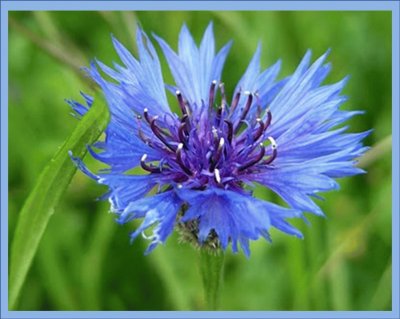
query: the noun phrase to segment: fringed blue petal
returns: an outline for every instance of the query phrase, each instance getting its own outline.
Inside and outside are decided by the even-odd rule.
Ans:
[[[173,191],[167,191],[156,195],[139,199],[130,203],[121,214],[118,220],[120,223],[124,223],[130,220],[138,218],[145,218],[138,229],[131,234],[131,240],[133,240],[140,234],[150,227],[156,224],[157,225],[153,231],[151,236],[146,236],[151,242],[146,252],[146,254],[150,253],[159,243],[164,243],[173,230],[175,223],[182,201],[177,197]]]
[[[94,98],[82,92],[80,92],[85,101],[85,105],[78,102],[70,99],[66,99],[65,101],[70,105],[74,112],[73,115],[79,119],[85,115],[92,105],[94,101]]]
[[[134,175],[112,174],[99,174],[98,179],[98,183],[110,187],[107,196],[111,204],[111,211],[117,213],[123,212],[131,202],[139,199],[146,195],[157,183],[157,179],[152,175]]]
[[[324,192],[340,188],[337,182],[332,179],[322,167],[317,167],[303,163],[303,165],[292,165],[285,167],[281,167],[267,170],[260,174],[254,175],[254,180],[255,180],[272,190],[279,195],[292,207],[299,210],[313,213],[317,215],[324,215],[322,211],[312,200],[310,196],[320,192]]]
[[[269,104],[281,89],[287,80],[277,82],[275,81],[279,73],[281,65],[281,61],[279,60],[269,68],[260,73],[261,44],[259,44],[256,51],[245,72],[236,87],[235,92],[240,92],[242,93],[237,107],[231,116],[235,121],[241,114],[246,104],[248,96],[243,93],[251,93],[255,95],[248,114],[249,118],[253,118],[255,113],[257,113],[259,110],[264,111]]]
[[[231,44],[229,42],[215,57],[215,47],[212,26],[211,22],[205,32],[199,48],[196,45],[186,25],[182,27],[179,37],[178,46],[178,54],[174,52],[168,44],[161,38],[155,35],[154,36],[161,48],[167,60],[172,74],[176,83],[176,87],[181,91],[184,97],[192,106],[194,112],[200,112],[203,107],[208,108],[208,100],[211,83],[213,80],[220,81],[222,69]]]
[[[244,74],[237,84],[235,91],[236,92],[240,90],[244,91],[248,91],[252,92],[257,79],[259,77],[260,69],[261,44],[262,43],[259,43],[253,56]]]
[[[106,142],[105,146],[100,153],[91,152],[94,157],[102,161],[110,166],[112,171],[117,172],[122,172],[136,167],[139,163],[140,159],[143,154],[148,154],[149,159],[158,158],[159,154],[153,149],[143,142],[139,135],[139,126],[136,113],[133,107],[129,104],[131,100],[129,95],[125,92],[123,86],[108,82],[101,76],[94,61],[87,71],[94,80],[99,84],[102,89],[108,104],[111,113],[109,125],[106,130]],[[132,60],[128,60],[127,53],[124,53],[124,58],[125,64]],[[118,46],[117,47],[120,52],[124,52],[122,48]],[[134,59],[132,56],[130,59]]]
[[[232,251],[237,253],[237,242],[239,242],[245,255],[249,256],[250,252],[248,243],[249,239],[255,240],[260,237],[269,238],[268,232],[271,226],[275,227],[283,231],[300,237],[300,233],[289,227],[285,220],[286,218],[301,217],[301,213],[297,210],[284,208],[279,206],[231,191],[217,188],[209,188],[203,191],[199,191],[187,189],[181,189],[177,190],[178,196],[183,200],[188,203],[189,207],[181,219],[182,223],[195,219],[199,219],[199,240],[201,244],[206,240],[212,230],[216,231],[222,247],[225,251],[230,241],[232,244]]]
[[[310,51],[308,51],[296,71],[271,103],[270,108],[274,118],[274,122],[276,126],[281,126],[280,121],[286,116],[290,116],[291,118],[295,118],[299,108],[304,109],[303,107],[299,107],[297,106],[299,102],[310,90],[314,88],[314,83],[321,75],[319,71],[329,53],[329,50],[310,66],[310,68],[306,69],[311,55]]]
[[[91,172],[86,166],[80,158],[74,156],[72,152],[73,151],[68,151],[68,153],[72,161],[78,169],[88,176],[89,177],[97,181],[99,180],[99,176],[96,175]]]

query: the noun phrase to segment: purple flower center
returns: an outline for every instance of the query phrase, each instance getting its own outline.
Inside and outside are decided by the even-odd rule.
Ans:
[[[160,178],[196,189],[203,189],[210,185],[221,188],[242,191],[242,182],[246,180],[246,176],[253,174],[271,165],[277,155],[277,145],[273,137],[268,136],[268,129],[271,125],[272,115],[268,108],[264,111],[258,100],[257,93],[245,92],[236,92],[229,108],[227,104],[223,82],[217,85],[217,81],[213,81],[210,87],[208,107],[194,108],[184,98],[180,91],[176,91],[176,97],[182,114],[180,118],[175,115],[168,114],[161,117],[156,114],[149,114],[148,109],[144,109],[143,114],[138,116],[139,126],[139,136],[146,144],[155,149],[164,156],[158,159],[147,160],[147,153],[141,157],[141,168],[153,174],[160,174]],[[246,102],[241,110],[235,112],[242,94],[246,96]],[[249,111],[254,101],[258,108],[256,113],[249,117]],[[220,91],[220,104],[216,104],[216,97]],[[193,112],[198,109],[202,111]]]

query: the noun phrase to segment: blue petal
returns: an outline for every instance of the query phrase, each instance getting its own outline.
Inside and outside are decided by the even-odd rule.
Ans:
[[[74,156],[72,152],[73,151],[68,151],[68,153],[72,161],[79,170],[80,170],[89,177],[97,181],[98,181],[99,177],[91,172],[86,166],[80,158]]]
[[[347,77],[345,79],[335,84],[329,85],[303,92],[299,99],[293,98],[287,103],[293,106],[286,114],[281,115],[277,112],[272,113],[275,126],[271,128],[270,134],[273,134],[277,138],[284,134],[287,135],[292,132],[296,132],[297,137],[302,135],[302,131],[298,129],[299,125],[304,130],[304,125],[305,120],[311,121],[310,126],[314,126],[314,130],[317,130],[321,124],[332,119],[332,116],[338,108],[346,99],[345,97],[339,97],[338,95],[346,83]]]
[[[322,216],[324,215],[321,209],[311,200],[309,196],[315,193],[338,189],[339,185],[331,178],[318,168],[304,165],[292,165],[294,166],[281,167],[274,169],[270,169],[254,176],[255,180],[272,190],[279,195],[293,208],[303,211],[307,211]]]
[[[101,86],[107,101],[111,113],[110,122],[106,130],[106,143],[104,148],[101,153],[96,153],[90,150],[92,155],[97,159],[111,166],[111,169],[116,172],[122,172],[135,167],[139,164],[140,159],[143,154],[148,154],[149,159],[158,158],[161,156],[141,140],[138,133],[139,129],[136,114],[129,103],[130,99],[121,86],[107,81],[103,79],[97,69],[96,65],[92,62],[91,67],[88,71],[92,78]]]
[[[268,232],[271,226],[273,226],[283,231],[288,232],[288,226],[283,222],[285,218],[297,217],[301,217],[300,211],[292,209],[288,209],[248,196],[243,195],[232,191],[215,188],[210,188],[202,191],[187,189],[181,189],[177,191],[180,198],[189,204],[189,207],[180,221],[185,222],[195,219],[199,219],[199,239],[200,243],[204,242],[212,230],[216,231],[222,247],[225,251],[230,241],[232,244],[232,251],[236,251],[238,240],[246,256],[249,256],[248,239],[255,240],[261,236],[269,238]],[[293,235],[293,229],[289,232]]]
[[[99,183],[109,187],[109,191],[101,199],[106,199],[108,198],[111,204],[111,212],[120,213],[125,210],[130,203],[139,199],[149,192],[157,183],[157,178],[153,175],[134,175],[112,174],[94,174],[89,170],[80,158],[73,156],[72,151],[69,151],[69,155],[76,166],[80,170],[85,174]]]
[[[259,44],[254,55],[242,77],[236,87],[235,92],[242,92],[238,105],[231,117],[235,120],[241,115],[247,101],[247,95],[242,93],[247,92],[256,94],[247,116],[252,119],[259,108],[263,111],[273,99],[287,81],[287,78],[283,81],[275,82],[280,70],[281,61],[279,60],[273,65],[260,73],[260,67],[261,45]]]
[[[222,72],[225,62],[226,59],[231,47],[233,42],[229,41],[217,54],[212,62],[211,75],[209,78],[211,81],[216,80],[217,82],[220,81]],[[209,92],[207,90],[206,95],[207,97]],[[208,89],[209,91],[209,83],[208,85]]]
[[[180,208],[182,201],[177,197],[173,191],[167,191],[153,196],[140,199],[130,203],[119,217],[119,222],[123,223],[136,218],[145,218],[139,228],[131,234],[131,240],[133,240],[140,234],[153,225],[157,224],[150,237],[151,242],[146,252],[146,254],[150,252],[160,243],[164,243],[173,230],[176,218]]]
[[[156,185],[157,181],[154,175],[134,175],[112,174],[99,174],[98,184],[102,184],[107,185],[110,189],[107,195],[110,201],[111,205],[111,211],[117,213],[125,210],[130,203],[139,199],[146,195],[152,188]]]
[[[183,26],[179,35],[178,50],[179,54],[176,54],[166,42],[161,38],[155,35],[154,36],[163,51],[169,65],[172,74],[176,83],[176,87],[181,91],[184,97],[191,105],[194,112],[199,112],[203,106],[207,108],[208,99],[210,87],[213,80],[219,81],[221,76],[222,69],[231,44],[230,42],[222,48],[215,57],[215,49],[214,38],[212,28],[212,23],[210,23],[205,32],[199,48],[196,45],[186,25]]]
[[[261,48],[261,44],[259,43],[255,52],[245,72],[242,77],[239,81],[235,89],[235,93],[236,92],[240,90],[245,91],[252,91],[257,78],[258,78],[260,71],[260,64]]]
[[[271,111],[274,117],[274,123],[278,123],[281,117],[288,114],[292,114],[295,107],[299,100],[306,92],[314,87],[314,83],[321,75],[320,69],[327,56],[329,51],[322,56],[307,70],[307,68],[312,53],[308,51],[295,72],[273,101],[270,106]]]
[[[186,71],[187,75],[187,79],[191,88],[191,95],[187,98],[191,101],[196,102],[200,105],[202,98],[202,93],[201,89],[202,85],[201,81],[202,75],[202,70],[200,70],[200,63],[201,63],[199,51],[186,25],[184,24],[179,35],[178,47],[179,57]]]
[[[134,58],[130,52],[112,35],[112,40],[115,50],[126,67],[133,70],[140,69],[138,61]]]
[[[213,74],[213,62],[215,54],[215,44],[213,30],[213,25],[214,24],[210,23],[207,28],[202,39],[199,50],[199,54],[200,64],[199,63],[200,71],[200,80],[199,78],[200,92],[201,96],[206,96],[209,92],[211,82],[217,79],[212,78]]]
[[[130,52],[114,37],[112,39],[115,49],[126,68],[114,64],[115,70],[96,60],[96,62],[103,72],[119,83],[112,88],[115,90],[120,91],[121,99],[125,100],[131,109],[141,113],[146,107],[154,113],[162,113],[170,111],[165,92],[160,63],[156,52],[149,39],[139,27],[137,30],[137,43],[140,59],[140,61],[134,58]],[[106,83],[95,69],[94,64],[92,64],[92,68],[89,70],[89,74],[97,83],[103,87]],[[125,91],[118,85],[124,85],[130,88]],[[134,104],[130,103],[135,100]],[[127,91],[131,94],[126,94]]]
[[[139,79],[142,84],[141,87],[145,91],[147,96],[152,98],[147,100],[147,104],[143,106],[151,109],[152,107],[157,108],[157,112],[170,112],[170,110],[165,92],[164,85],[160,63],[156,51],[147,35],[139,28],[137,28],[137,42],[142,70],[143,78]],[[152,101],[156,102],[154,106],[150,105]],[[145,48],[144,38],[146,41],[146,46]]]
[[[82,92],[80,92],[82,96],[85,100],[85,104],[87,105],[84,105],[76,101],[69,99],[64,100],[70,105],[75,113],[73,115],[78,118],[80,118],[85,115],[92,105],[94,101],[94,98]]]

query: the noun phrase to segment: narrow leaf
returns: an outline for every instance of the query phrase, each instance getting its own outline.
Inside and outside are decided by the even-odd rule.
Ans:
[[[54,212],[62,196],[70,182],[76,170],[67,152],[71,150],[75,156],[83,157],[86,152],[86,145],[96,141],[106,126],[109,116],[105,103],[98,100],[79,123],[76,128],[43,171],[38,180],[34,188],[20,211],[15,233],[11,249],[9,286],[9,308],[13,310],[16,306],[17,299],[43,234],[50,218]]]

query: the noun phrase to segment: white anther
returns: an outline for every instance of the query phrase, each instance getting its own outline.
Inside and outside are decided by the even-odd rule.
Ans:
[[[178,184],[177,187],[178,189],[182,189],[183,187],[183,185],[182,184]]]
[[[182,144],[184,143],[179,143],[178,146],[177,150],[180,151],[181,151],[184,145]]]
[[[212,83],[212,84],[216,85],[217,84],[217,80],[213,80]]]
[[[245,90],[244,95],[250,95],[253,94],[249,91],[246,91]]]
[[[225,141],[223,137],[221,137],[219,143],[219,148],[222,148],[224,145]]]
[[[220,88],[224,87],[224,83],[222,81],[219,85]]]
[[[177,94],[175,95],[180,95],[182,93],[178,90],[177,89],[175,93]]]
[[[276,149],[277,148],[277,144],[274,138],[270,136],[269,135],[268,139],[271,143],[271,145],[272,149]]]
[[[144,108],[144,113],[147,113],[148,112],[148,108]]]
[[[260,123],[262,120],[259,118],[257,118],[256,121],[258,123]]]
[[[214,138],[217,139],[218,137],[218,131],[217,130],[213,125],[212,129],[212,133]]]
[[[147,154],[143,154],[143,156],[141,158],[141,162],[145,162],[147,158],[148,155]]]
[[[217,183],[221,183],[221,179],[219,170],[216,168],[214,170],[215,181],[216,179]]]

